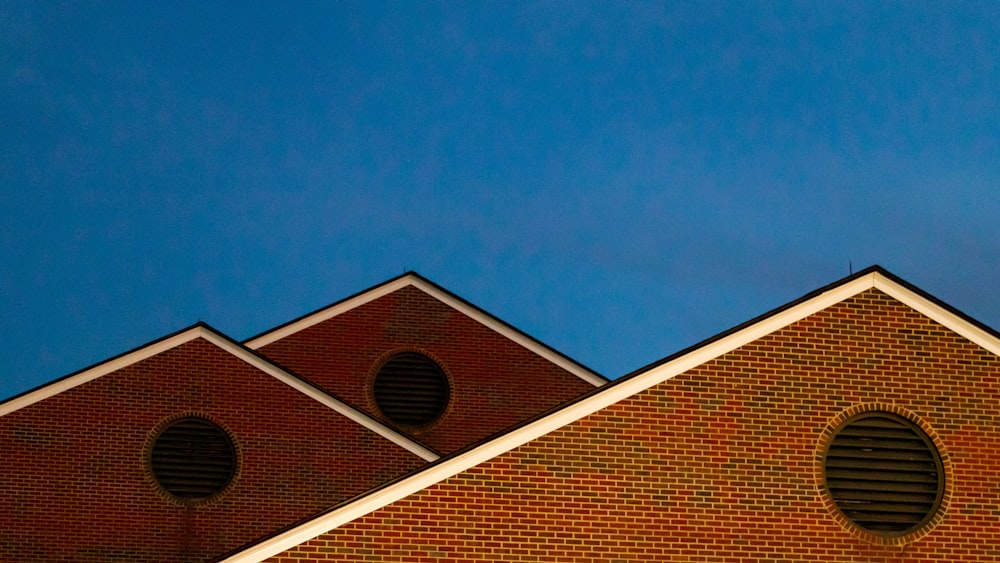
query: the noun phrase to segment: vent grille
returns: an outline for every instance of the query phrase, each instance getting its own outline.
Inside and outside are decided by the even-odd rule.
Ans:
[[[385,363],[376,376],[374,382],[374,395],[376,403],[384,415],[397,424],[407,426],[421,426],[434,421],[442,414],[449,400],[450,392],[447,378],[438,365],[425,356],[415,353],[405,353],[395,356]]]
[[[902,535],[918,528],[930,519],[936,511],[943,493],[944,477],[940,458],[930,439],[917,427],[905,419],[884,413],[866,415],[850,420],[837,434],[828,448],[825,463],[826,485],[841,512],[857,525],[867,530],[886,535]]]
[[[151,454],[151,464],[153,475],[163,488],[176,497],[189,501],[207,498],[225,489],[233,477],[236,461],[233,443],[222,429],[207,420],[196,418],[185,418],[175,422],[163,430],[154,443]]]

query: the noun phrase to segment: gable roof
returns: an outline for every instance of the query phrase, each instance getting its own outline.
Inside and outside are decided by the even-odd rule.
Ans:
[[[427,461],[433,461],[441,457],[434,450],[391,428],[361,411],[329,394],[311,383],[286,371],[244,346],[236,342],[204,323],[197,324],[90,367],[71,374],[50,383],[26,392],[0,403],[0,417],[109,374],[198,338],[203,339],[302,393]]]
[[[607,383],[608,379],[577,362],[485,311],[414,272],[407,273],[281,325],[244,341],[244,345],[251,349],[256,350],[290,335],[330,319],[401,289],[410,286],[419,290],[499,334],[529,350],[596,387]]]
[[[321,514],[221,559],[231,563],[263,560],[417,492],[642,391],[870,289],[877,289],[996,355],[1000,355],[1000,333],[969,317],[878,267],[873,266],[736,327],[719,335],[641,369],[478,445],[474,445],[344,503],[333,507]]]

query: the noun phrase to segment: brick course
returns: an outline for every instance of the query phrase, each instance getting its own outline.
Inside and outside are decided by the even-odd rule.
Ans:
[[[269,560],[276,563],[307,561],[637,561],[802,562],[825,561],[899,563],[1000,560],[1000,360],[994,355],[878,291],[869,290],[811,316],[303,544]],[[846,522],[823,492],[822,451],[832,426],[862,408],[888,409],[915,420],[932,436],[946,462],[946,501],[931,527],[891,542],[876,538]]]

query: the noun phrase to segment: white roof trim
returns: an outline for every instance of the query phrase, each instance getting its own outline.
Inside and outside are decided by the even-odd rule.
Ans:
[[[98,365],[79,373],[44,386],[6,402],[0,405],[0,417],[86,383],[113,372],[156,355],[192,340],[200,336],[199,331],[200,327],[195,327]]]
[[[594,372],[517,331],[436,287],[415,275],[409,274],[388,283],[305,317],[287,325],[243,343],[248,347],[255,350],[380,298],[408,286],[413,286],[463,314],[573,374],[596,387],[608,383],[605,379]]]
[[[413,285],[411,276],[405,276],[331,306],[255,338],[244,342],[244,345],[251,349],[256,350],[288,336],[337,316],[389,294],[409,285]]]
[[[874,288],[880,290],[985,349],[996,355],[1000,355],[1000,342],[994,335],[956,314],[918,294],[883,276],[876,274]]]
[[[427,461],[436,461],[440,456],[431,450],[386,426],[369,416],[330,396],[203,326],[195,326],[190,329],[41,388],[0,405],[0,417],[8,414],[166,351],[197,338],[201,338],[226,351],[247,363],[357,423],[404,448]]]
[[[510,432],[457,456],[448,458],[436,465],[358,499],[223,560],[227,563],[257,563],[417,492],[633,395],[656,385],[869,289],[876,288],[882,291],[995,353],[1000,349],[1000,342],[995,337],[877,272],[873,272],[841,285],[701,347],[588,397],[554,413]]]

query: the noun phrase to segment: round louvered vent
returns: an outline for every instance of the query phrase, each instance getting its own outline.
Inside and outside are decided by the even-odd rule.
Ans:
[[[447,378],[439,366],[427,357],[416,353],[403,353],[393,357],[383,365],[374,380],[374,395],[376,403],[383,414],[395,423],[406,426],[421,426],[433,422],[442,414],[449,400],[450,390]]]
[[[863,414],[850,419],[838,431],[829,446],[825,458],[826,487],[842,513],[858,526],[880,535],[897,536],[916,530],[931,519],[937,510],[944,490],[944,474],[939,454],[928,436],[910,421],[892,414],[878,412]]]
[[[234,445],[227,434],[219,427],[205,419],[192,417],[178,420],[166,427],[155,440],[151,452],[151,466],[154,477],[163,489],[179,499],[190,501],[205,499],[225,489],[234,475],[236,460]]]

